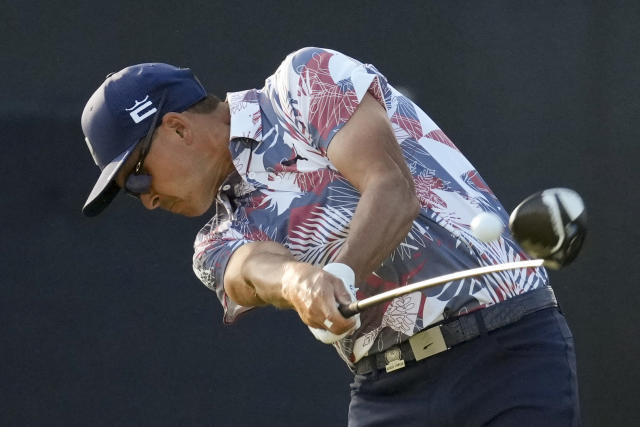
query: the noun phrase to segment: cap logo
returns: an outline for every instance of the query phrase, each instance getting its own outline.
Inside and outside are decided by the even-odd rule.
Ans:
[[[153,107],[153,103],[149,99],[149,94],[141,101],[135,100],[134,106],[124,110],[130,112],[129,114],[135,123],[139,123],[157,111],[157,108]]]

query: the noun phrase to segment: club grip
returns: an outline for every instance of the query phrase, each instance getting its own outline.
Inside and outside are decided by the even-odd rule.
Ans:
[[[349,318],[359,313],[358,307],[357,305],[357,301],[354,301],[354,302],[348,305],[340,305],[339,304],[338,309],[344,318]]]

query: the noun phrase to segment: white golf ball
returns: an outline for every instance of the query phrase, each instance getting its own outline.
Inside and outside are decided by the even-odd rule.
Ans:
[[[484,212],[475,216],[470,223],[471,230],[474,236],[483,242],[489,242],[497,240],[503,232],[504,226],[502,222],[498,216],[492,213]]]

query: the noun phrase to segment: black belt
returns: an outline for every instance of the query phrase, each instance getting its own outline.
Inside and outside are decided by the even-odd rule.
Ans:
[[[364,357],[355,364],[354,373],[359,374],[366,374],[379,369],[385,368],[387,372],[403,368],[406,361],[421,360],[449,349],[459,344],[470,340],[484,333],[512,324],[527,315],[546,308],[558,306],[552,288],[546,286],[516,296],[502,302],[450,320],[423,330],[396,346],[390,348],[385,351]]]

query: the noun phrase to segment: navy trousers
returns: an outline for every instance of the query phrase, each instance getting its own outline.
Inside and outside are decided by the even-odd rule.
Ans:
[[[564,317],[557,308],[548,308],[529,315],[517,322],[459,345],[449,350],[418,362],[408,362],[405,368],[388,373],[383,370],[364,375],[356,375],[351,386],[351,400],[349,410],[349,427],[372,426],[440,426],[444,427],[519,426],[567,427],[580,425],[579,403],[573,338]]]

